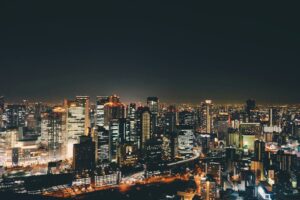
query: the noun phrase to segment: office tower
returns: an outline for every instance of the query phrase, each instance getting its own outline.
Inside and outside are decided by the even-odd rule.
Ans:
[[[18,166],[19,164],[19,160],[20,148],[12,148],[12,166]]]
[[[217,133],[219,141],[220,140],[224,140],[226,135],[228,134],[228,129],[230,125],[230,119],[229,114],[224,112],[220,112],[217,116],[215,121],[214,122],[215,126],[214,124],[215,132]]]
[[[105,123],[105,104],[109,102],[109,97],[107,96],[97,96],[96,101],[96,126],[100,126],[103,127]]]
[[[84,119],[85,125],[84,123],[85,132],[84,130],[85,135],[87,135],[90,127],[91,127],[90,120],[90,97],[86,96],[76,96],[76,99],[75,100],[78,105],[79,106],[84,108],[85,121]]]
[[[155,115],[157,115],[159,112],[159,101],[158,97],[148,97],[147,100],[147,107],[149,107],[150,112]]]
[[[271,107],[269,110],[269,126],[272,127],[273,125],[273,110]]]
[[[132,143],[122,143],[124,144],[120,144],[118,148],[118,163],[120,167],[135,167],[137,163],[138,159],[138,155],[137,148],[136,146],[131,144]]]
[[[159,107],[159,101],[158,97],[148,97],[147,100],[147,108],[148,106],[151,113],[151,127],[152,125],[151,129],[152,133],[155,133],[156,135],[156,130],[158,125],[158,121]]]
[[[193,153],[193,146],[195,138],[194,134],[194,130],[192,126],[186,126],[182,125],[177,127],[178,133],[178,153],[181,157],[185,158],[191,156]]]
[[[152,174],[152,172],[159,170],[160,170],[163,165],[162,154],[162,139],[160,138],[151,138],[145,142],[144,153],[145,153],[146,171],[146,176],[148,176]]]
[[[175,132],[176,128],[176,109],[172,107],[170,107],[169,106],[167,114],[166,112],[165,115],[165,133],[169,134],[170,133]]]
[[[131,137],[131,128],[130,119],[126,118],[123,118],[118,120],[119,122],[119,139],[120,143],[127,143],[133,141],[133,139]]]
[[[14,105],[7,105],[4,115],[5,115],[5,123],[7,128],[12,128],[25,127],[26,123],[26,106],[24,105],[12,104]]]
[[[249,118],[251,114],[251,111],[255,109],[256,107],[256,103],[254,99],[248,99],[246,102],[246,106],[245,110],[248,115]]]
[[[109,158],[110,147],[109,144],[109,130],[107,130],[103,127],[102,126],[98,126],[95,131],[96,141],[96,157],[97,161],[102,163],[104,162],[108,162]]]
[[[173,132],[169,134],[170,141],[171,155],[171,159],[174,160],[178,155],[178,135],[177,131]]]
[[[240,146],[240,135],[238,130],[236,129],[228,129],[227,137],[226,138],[226,142],[227,146],[238,147]]]
[[[109,161],[117,163],[117,150],[118,146],[120,143],[120,124],[118,119],[113,119],[110,121],[109,130],[109,144],[110,148],[109,153]]]
[[[68,100],[65,100],[64,105],[67,113],[67,117],[66,121],[67,127],[66,129],[67,133],[66,139],[67,149],[66,154],[67,158],[71,158],[73,154],[73,146],[74,144],[79,142],[79,137],[83,135],[85,135],[88,130],[88,126],[90,122],[89,117],[89,98],[87,97],[76,97],[76,100],[72,101]]]
[[[276,155],[276,161],[277,169],[281,171],[285,171],[290,172],[293,168],[297,167],[296,164],[297,155],[288,152],[284,152],[284,150],[278,150],[277,154]]]
[[[146,141],[150,139],[151,137],[151,115],[150,111],[148,107],[139,107],[137,110],[137,134],[139,138],[138,149],[143,149],[145,146]]]
[[[168,161],[172,160],[172,156],[171,141],[171,137],[170,139],[169,135],[167,136],[160,136],[162,140],[162,160],[167,162]]]
[[[265,159],[265,142],[264,142],[260,140],[256,140],[254,144],[254,160],[256,161],[263,162]]]
[[[209,134],[201,134],[200,136],[199,134],[201,147],[202,148],[202,152],[203,154],[207,154],[208,153],[210,149],[210,145],[211,135]]]
[[[89,112],[90,126],[91,127],[95,127],[96,125],[96,115],[95,117],[96,113],[95,105],[91,105]]]
[[[90,132],[88,136],[84,135],[80,136],[80,140],[78,144],[74,144],[73,153],[73,170],[77,172],[81,172],[87,170],[91,170],[95,169],[95,141],[94,143],[90,134]]]
[[[139,144],[138,140],[139,140],[136,129],[136,104],[132,103],[131,103],[128,108],[127,111],[128,109],[128,115],[127,113],[128,117],[130,126],[129,129],[130,137],[128,138],[132,145],[136,145],[134,146],[138,147],[138,142]]]
[[[42,113],[41,124],[41,139],[42,143],[47,149],[49,153],[49,156],[50,160],[54,160],[63,159],[65,156],[66,150],[65,146],[66,142],[66,110],[62,107],[54,107],[53,109],[45,113]]]
[[[125,116],[125,105],[120,102],[120,98],[118,96],[114,95],[109,97],[109,102],[105,104],[104,109],[104,126],[109,126],[111,120],[113,119],[117,119],[124,118]]]
[[[179,125],[181,125],[194,126],[195,124],[195,113],[192,111],[188,110],[184,110],[180,112],[179,113],[178,115]]]
[[[130,104],[127,109],[127,117],[131,119],[135,119],[136,117],[136,104],[134,103],[130,103]]]
[[[234,163],[235,165],[235,161],[237,161],[236,156],[236,150],[238,150],[234,147],[227,147],[225,151],[225,155],[226,155],[225,159],[226,163],[225,169],[227,173],[229,173],[236,170],[233,169],[235,168]],[[236,175],[235,173],[234,175]]]
[[[202,102],[200,107],[201,111],[200,124],[200,132],[203,133],[208,133],[208,134],[212,133],[213,124],[212,115],[212,107],[213,105],[211,100],[205,100],[205,102]]]
[[[248,149],[252,151],[254,150],[254,143],[255,139],[263,139],[262,128],[260,124],[261,123],[241,123],[240,126],[239,130],[240,132],[240,147],[245,148],[243,149]]]

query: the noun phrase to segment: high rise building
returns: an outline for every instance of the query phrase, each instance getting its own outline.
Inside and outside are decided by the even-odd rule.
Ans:
[[[26,125],[26,106],[24,105],[15,104],[11,105],[7,105],[6,109],[5,110],[5,115],[4,119],[7,128],[12,128],[25,127]]]
[[[208,134],[212,133],[213,127],[212,107],[213,105],[211,100],[205,100],[205,102],[202,102],[201,105],[200,110],[201,108],[200,127],[200,132],[203,133],[208,133]]]
[[[150,112],[154,115],[158,115],[159,111],[159,101],[158,97],[148,97],[147,100],[147,107],[149,107]]]
[[[165,113],[165,132],[168,134],[174,132],[175,132],[176,128],[176,109],[169,108],[167,113]]]
[[[99,125],[95,131],[96,140],[95,138],[96,144],[96,157],[97,161],[102,162],[107,162],[109,159],[110,146],[109,145],[109,131],[104,128],[105,127],[100,126]]]
[[[104,126],[108,127],[112,119],[120,119],[125,117],[125,105],[120,102],[120,97],[119,97],[115,95],[109,97],[109,102],[105,104],[104,109]]]
[[[160,170],[163,164],[162,155],[163,157],[163,153],[162,145],[163,143],[161,138],[151,138],[145,142],[144,152],[145,152],[146,171],[146,176],[152,175],[151,174],[155,171]]]
[[[132,145],[136,145],[134,146],[138,147],[138,142],[139,144],[138,140],[139,140],[136,129],[136,104],[132,103],[129,105],[128,112],[128,118],[130,126],[129,129],[130,137],[126,140],[129,141],[130,141]]]
[[[67,158],[71,158],[73,154],[73,145],[79,142],[79,137],[86,134],[88,131],[88,127],[90,126],[89,113],[89,97],[79,96],[74,101],[66,100],[65,99],[64,105],[67,113],[66,124],[66,143],[67,147],[66,156]]]
[[[118,119],[113,119],[110,121],[109,130],[109,147],[110,145],[109,154],[109,161],[117,163],[117,154],[118,146],[120,143],[120,124]]]
[[[185,157],[184,158],[192,155],[193,153],[194,142],[195,138],[194,134],[194,130],[192,126],[185,126],[181,125],[183,126],[178,126],[177,131],[178,129],[178,153],[181,157]]]
[[[53,109],[48,112],[44,113],[42,113],[41,128],[42,132],[41,133],[41,138],[42,142],[46,147],[49,153],[49,156],[50,160],[55,160],[62,159],[65,157],[66,149],[64,144],[66,144],[66,110],[62,107],[54,107]]]
[[[96,103],[96,126],[100,126],[103,127],[105,123],[105,104],[109,102],[109,97],[107,96],[97,96]]]
[[[90,134],[88,136],[84,135],[80,136],[80,140],[78,144],[74,144],[73,161],[73,170],[77,172],[81,172],[85,170],[91,170],[95,169],[96,164],[95,163],[95,141],[94,143]]]
[[[136,104],[134,103],[130,103],[130,104],[127,109],[127,117],[131,119],[135,119],[136,117]]]
[[[194,126],[195,124],[195,113],[193,111],[189,110],[184,110],[180,112],[179,112],[178,116],[179,120],[179,125],[181,125]]]
[[[147,100],[147,108],[148,106],[151,113],[151,127],[152,125],[151,129],[152,133],[155,133],[155,135],[157,131],[156,131],[158,124],[159,107],[159,101],[158,97],[148,97]]]
[[[126,118],[121,118],[123,119],[119,119],[119,139],[120,143],[127,143],[133,141],[133,139],[131,137],[131,128],[130,119]]]
[[[256,140],[254,144],[254,160],[259,162],[263,162],[265,158],[265,142],[260,140]]]
[[[120,144],[118,148],[118,162],[119,166],[124,167],[132,167],[136,166],[138,159],[138,155],[137,148],[136,146],[129,143],[122,143],[124,144]]]
[[[246,102],[246,109],[245,107],[246,113],[248,114],[248,118],[249,116],[250,118],[251,110],[254,110],[256,107],[256,103],[254,99],[248,99]]]
[[[91,126],[90,121],[90,97],[88,96],[76,96],[75,102],[76,100],[77,105],[84,108],[85,122],[84,126],[85,130],[84,132],[86,136],[87,135],[90,127]]]
[[[137,110],[137,134],[139,138],[138,148],[142,150],[145,146],[146,141],[150,139],[151,137],[151,113],[148,107],[139,107]]]

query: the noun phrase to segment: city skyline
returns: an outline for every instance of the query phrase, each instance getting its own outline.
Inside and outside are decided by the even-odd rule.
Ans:
[[[292,10],[287,11],[283,5],[279,14],[274,10],[268,8],[268,14],[264,13],[266,5],[256,8],[242,6],[241,10],[226,4],[220,10],[209,5],[185,4],[176,3],[172,4],[121,3],[117,4],[100,3],[93,6],[87,5],[62,3],[58,6],[54,4],[25,2],[5,2],[6,7],[1,14],[3,29],[1,33],[0,62],[1,68],[0,93],[13,101],[18,101],[25,98],[43,101],[48,100],[57,102],[61,99],[80,94],[92,96],[115,93],[123,97],[125,101],[138,101],[147,96],[158,96],[166,102],[182,103],[191,101],[195,103],[202,99],[212,99],[222,102],[242,102],[249,98],[254,98],[263,103],[299,103],[300,95],[297,91],[297,79],[299,61],[297,57],[299,42],[298,36],[299,30],[295,26],[297,18]]]

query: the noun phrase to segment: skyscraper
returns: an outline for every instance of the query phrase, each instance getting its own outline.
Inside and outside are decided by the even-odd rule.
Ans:
[[[151,138],[151,113],[148,107],[139,107],[137,110],[137,134],[139,138],[139,142],[138,147],[139,149],[143,149],[145,146],[145,142]]]
[[[205,100],[205,102],[203,102],[202,101],[200,110],[201,108],[200,114],[201,112],[200,121],[200,132],[203,133],[208,133],[208,134],[212,133],[213,122],[212,119],[212,107],[213,105],[211,100]]]
[[[109,130],[109,148],[110,146],[109,154],[109,158],[110,162],[117,162],[117,154],[118,146],[120,143],[120,127],[119,120],[117,119],[113,119],[110,121]]]
[[[73,154],[73,146],[74,144],[79,142],[79,137],[86,134],[88,132],[89,122],[90,124],[89,115],[89,97],[79,96],[77,96],[75,101],[65,100],[64,104],[67,114],[66,123],[67,127],[66,129],[67,133],[66,140],[67,149],[66,154],[67,158],[71,158]]]
[[[125,105],[120,102],[120,97],[119,97],[115,95],[109,97],[109,102],[105,104],[104,109],[104,126],[109,126],[111,120],[113,119],[117,119],[124,118],[125,116]]]
[[[103,127],[105,123],[105,108],[104,110],[105,104],[109,102],[109,97],[107,96],[97,96],[96,103],[96,126],[101,126]]]
[[[260,140],[256,140],[254,143],[254,160],[256,161],[263,162],[265,158],[265,142],[264,142]]]
[[[6,109],[5,110],[5,123],[7,128],[14,128],[21,127],[25,127],[26,123],[26,107],[27,106],[18,104],[14,104],[12,105],[7,105]]]
[[[91,138],[90,133],[88,136],[84,135],[80,136],[80,140],[78,144],[74,144],[73,161],[73,170],[77,172],[80,172],[86,170],[93,170],[95,167],[95,142],[92,141],[92,136]]]
[[[159,107],[159,101],[158,97],[148,97],[147,100],[147,108],[148,106],[151,113],[151,127],[152,125],[151,129],[152,133],[156,133],[156,131],[158,124]]]
[[[66,149],[65,150],[66,134],[66,111],[64,108],[60,107],[55,107],[50,111],[46,113],[42,113],[42,130],[41,134],[42,142],[46,147],[48,150],[50,159],[53,160],[63,159],[64,158]]]
[[[109,145],[109,131],[104,128],[105,127],[100,126],[96,129],[95,133],[96,139],[95,138],[96,144],[96,157],[97,161],[102,162],[107,162],[109,159],[110,146]]]
[[[256,103],[254,99],[248,99],[246,102],[246,109],[245,107],[246,113],[248,114],[248,118],[249,116],[250,118],[251,110],[254,110],[256,107]]]

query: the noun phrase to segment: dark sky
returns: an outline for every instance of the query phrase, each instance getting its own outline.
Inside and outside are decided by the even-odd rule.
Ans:
[[[116,93],[125,101],[143,100],[148,96],[159,96],[163,102],[199,102],[208,97],[217,102],[243,102],[248,98],[253,98],[262,103],[299,103],[300,97],[299,87],[300,63],[300,32],[297,5],[249,4],[220,4],[216,2],[210,5],[188,3],[184,1],[130,1],[105,1],[95,4],[84,1],[21,1],[1,1],[0,10],[0,93],[12,101],[24,99],[57,101],[65,97],[70,98],[77,94],[95,96]]]

